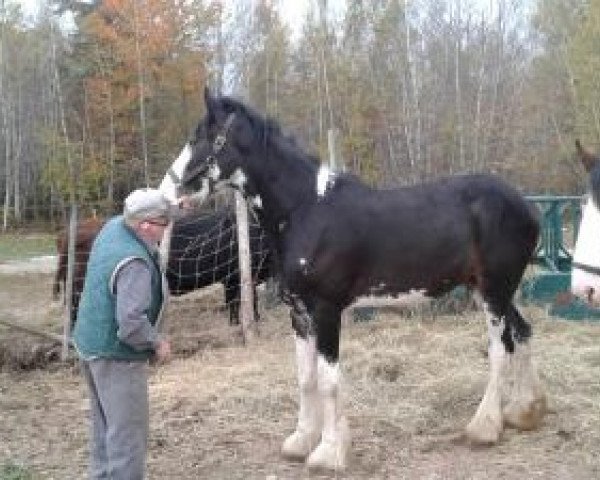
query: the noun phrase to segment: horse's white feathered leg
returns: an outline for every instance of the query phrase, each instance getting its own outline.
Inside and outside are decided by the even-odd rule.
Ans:
[[[308,458],[307,462],[310,468],[322,468],[336,470],[343,470],[346,466],[347,455],[350,445],[350,433],[346,418],[342,415],[341,387],[340,389],[341,376],[338,362],[331,363],[319,354],[318,361],[319,392],[323,405],[323,427],[321,441],[317,447]]]
[[[303,461],[317,444],[321,436],[322,422],[322,405],[320,401],[318,389],[317,364],[316,338],[310,335],[305,339],[296,334],[296,352],[297,370],[300,395],[300,402],[297,426],[295,432],[284,441],[282,448],[282,452],[285,457]]]
[[[540,423],[547,410],[546,397],[537,373],[532,363],[530,345],[528,341],[521,342],[515,341],[515,350],[511,357],[510,367],[511,375],[511,389],[508,395],[508,402],[503,411],[504,423],[508,426],[524,430],[535,429]]]
[[[501,337],[505,327],[505,318],[495,316],[484,303],[484,310],[488,327],[489,346],[488,350],[490,366],[490,376],[485,393],[474,416],[466,428],[467,437],[472,441],[478,443],[494,443],[498,441],[503,427],[501,410],[502,382],[502,372],[507,361],[507,353]]]

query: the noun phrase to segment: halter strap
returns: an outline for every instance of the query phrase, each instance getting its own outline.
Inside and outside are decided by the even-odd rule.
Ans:
[[[227,136],[235,118],[235,112],[231,112],[228,116],[223,126],[223,130],[215,138],[213,144],[213,153],[218,154],[226,144]]]
[[[587,273],[594,274],[592,275],[600,276],[600,267],[597,267],[577,262],[572,262],[572,266],[573,268],[577,268]]]
[[[209,154],[203,162],[190,171],[184,176],[188,179],[194,178],[204,172],[215,160],[215,155],[219,154],[225,145],[227,140],[227,136],[235,118],[235,112],[231,112],[224,123],[222,131],[215,137],[212,147],[212,154]]]
[[[169,167],[166,173],[171,179],[174,183],[174,184],[178,185],[181,183],[181,179],[176,173],[172,167],[173,166]]]

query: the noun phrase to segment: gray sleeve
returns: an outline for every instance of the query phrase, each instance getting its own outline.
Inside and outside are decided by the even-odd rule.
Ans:
[[[116,273],[115,285],[116,303],[116,316],[118,324],[118,339],[127,344],[137,351],[154,350],[159,340],[158,332],[151,324],[146,314],[151,302],[151,271],[145,261],[139,258],[134,258],[122,265]]]

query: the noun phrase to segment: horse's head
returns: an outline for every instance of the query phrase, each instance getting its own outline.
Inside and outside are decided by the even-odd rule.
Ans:
[[[228,97],[213,97],[207,88],[205,94],[206,113],[204,117],[199,123],[192,138],[189,143],[187,154],[189,158],[183,171],[179,194],[202,192],[201,195],[206,196],[222,185],[228,185],[240,190],[243,194],[248,194],[247,164],[249,160],[249,150],[256,137],[246,108],[240,103]]]
[[[583,148],[580,141],[577,139],[575,143],[577,155],[589,176],[589,182],[591,198],[592,198],[597,208],[600,208],[600,157]]]
[[[594,305],[600,305],[600,247],[598,243],[600,236],[600,158],[583,148],[579,140],[576,140],[576,153],[589,175],[590,197],[583,207],[582,216],[577,239],[573,255],[573,269],[571,277],[571,289],[574,294]]]

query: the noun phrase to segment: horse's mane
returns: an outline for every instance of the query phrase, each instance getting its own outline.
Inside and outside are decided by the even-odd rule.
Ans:
[[[583,147],[579,139],[575,139],[575,143],[577,156],[578,156],[585,169],[589,173],[590,191],[592,199],[597,209],[600,209],[600,158]]]
[[[295,136],[284,133],[278,121],[271,117],[265,117],[252,108],[240,101],[232,97],[221,97],[222,105],[226,112],[236,112],[246,117],[253,129],[256,138],[261,138],[264,146],[271,142],[276,145],[287,153],[295,155],[302,154],[302,157],[315,167],[319,167],[321,163],[319,157],[313,154],[307,153],[300,145]]]
[[[584,149],[579,139],[576,139],[575,143],[576,147],[577,154],[579,157],[586,171],[591,172],[595,165],[599,164],[599,160],[597,156]]]
[[[596,206],[600,211],[600,164],[598,164],[590,171],[589,176],[590,182],[591,196]]]

